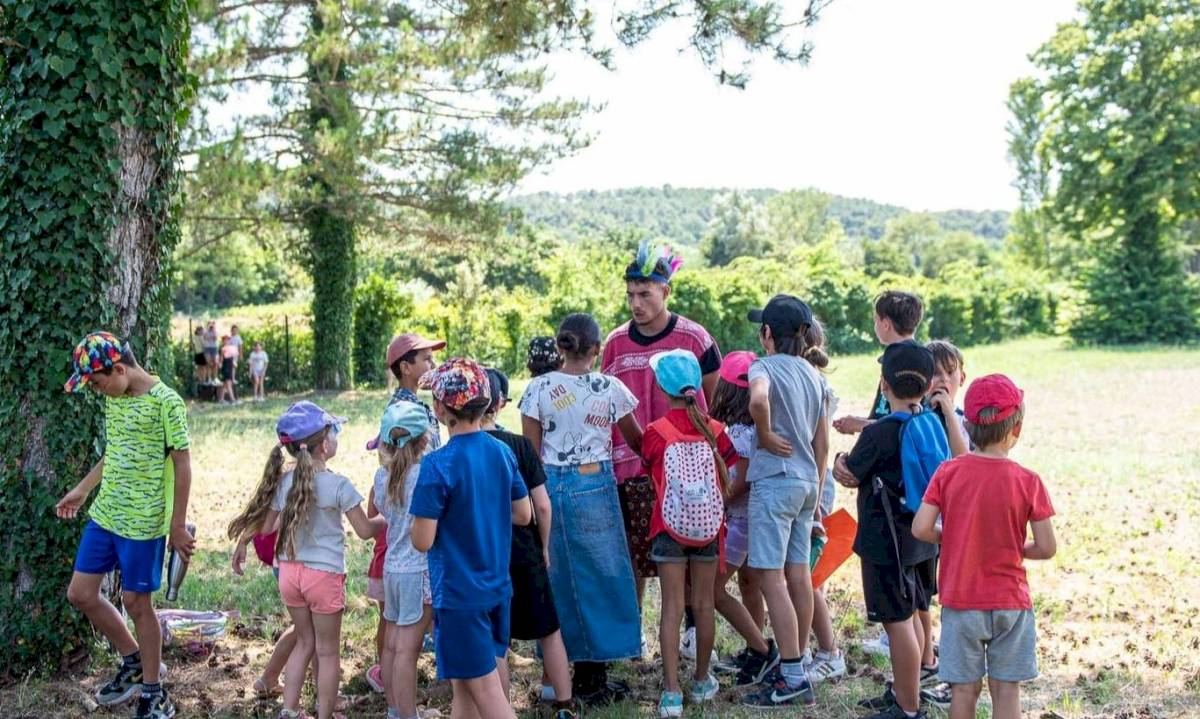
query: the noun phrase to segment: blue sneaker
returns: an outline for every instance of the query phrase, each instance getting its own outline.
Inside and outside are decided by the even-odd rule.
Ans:
[[[720,686],[716,678],[710,673],[703,681],[693,683],[690,690],[690,701],[694,704],[701,704],[709,701],[716,697],[720,689]]]
[[[661,696],[659,704],[659,715],[660,719],[667,719],[675,717],[681,717],[683,712],[683,697],[682,693],[664,691]]]
[[[790,687],[778,668],[772,670],[770,677],[764,679],[762,689],[757,692],[746,695],[741,702],[745,705],[762,708],[791,707],[803,704],[815,704],[815,695],[810,682],[806,677],[798,687]]]
[[[435,644],[431,633],[426,633],[423,639],[421,652],[426,653],[435,653]]]

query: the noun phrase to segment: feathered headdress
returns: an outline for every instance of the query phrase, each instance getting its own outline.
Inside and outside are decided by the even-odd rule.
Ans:
[[[625,280],[648,280],[668,284],[674,274],[682,264],[682,258],[671,253],[670,248],[653,244],[648,240],[642,240],[639,245],[634,261],[626,268]]]

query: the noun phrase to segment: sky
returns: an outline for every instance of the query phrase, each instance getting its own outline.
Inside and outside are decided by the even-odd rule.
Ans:
[[[808,66],[780,65],[767,58],[755,61],[747,90],[721,87],[694,54],[680,53],[684,28],[663,28],[637,49],[618,51],[613,73],[582,57],[554,57],[552,91],[607,104],[603,111],[588,118],[583,127],[596,135],[589,147],[525,178],[516,193],[543,191],[565,192],[640,186],[815,188],[836,194],[864,198],[917,210],[1012,209],[1018,202],[1007,157],[1006,100],[1011,82],[1034,71],[1027,58],[1075,13],[1072,0],[920,0],[833,0],[809,35],[816,48]]]

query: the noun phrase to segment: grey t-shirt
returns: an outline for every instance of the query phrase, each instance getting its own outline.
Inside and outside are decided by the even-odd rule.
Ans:
[[[411,536],[413,517],[408,510],[411,505],[413,493],[420,471],[420,463],[412,465],[404,480],[404,506],[397,506],[389,502],[387,496],[388,472],[383,466],[376,470],[374,481],[374,493],[376,509],[384,516],[388,523],[387,536],[388,544],[385,557],[383,571],[390,574],[419,572],[427,569],[427,558],[425,553],[417,551],[412,545]]]
[[[342,521],[342,515],[362,503],[363,498],[347,478],[327,470],[317,472],[314,482],[315,490],[315,504],[306,523],[298,527],[295,536],[295,557],[280,554],[279,561],[297,561],[311,568],[341,574],[345,574],[344,555],[345,533]],[[293,472],[288,470],[283,477],[272,503],[272,509],[282,512],[293,483]]]
[[[787,478],[794,481],[818,482],[817,470],[812,448],[812,441],[820,418],[824,416],[822,386],[818,372],[810,363],[799,357],[777,354],[759,358],[751,365],[748,376],[750,382],[763,377],[769,380],[769,398],[772,430],[792,444],[793,452],[789,457],[779,457],[756,445],[749,465],[747,481],[751,482],[767,478]]]

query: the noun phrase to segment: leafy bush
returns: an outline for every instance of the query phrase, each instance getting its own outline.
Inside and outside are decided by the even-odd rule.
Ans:
[[[398,324],[411,315],[413,308],[412,298],[400,291],[395,283],[378,274],[372,274],[355,289],[354,304],[353,347],[354,377],[358,384],[382,385],[386,383],[387,373],[384,361],[387,346]]]

